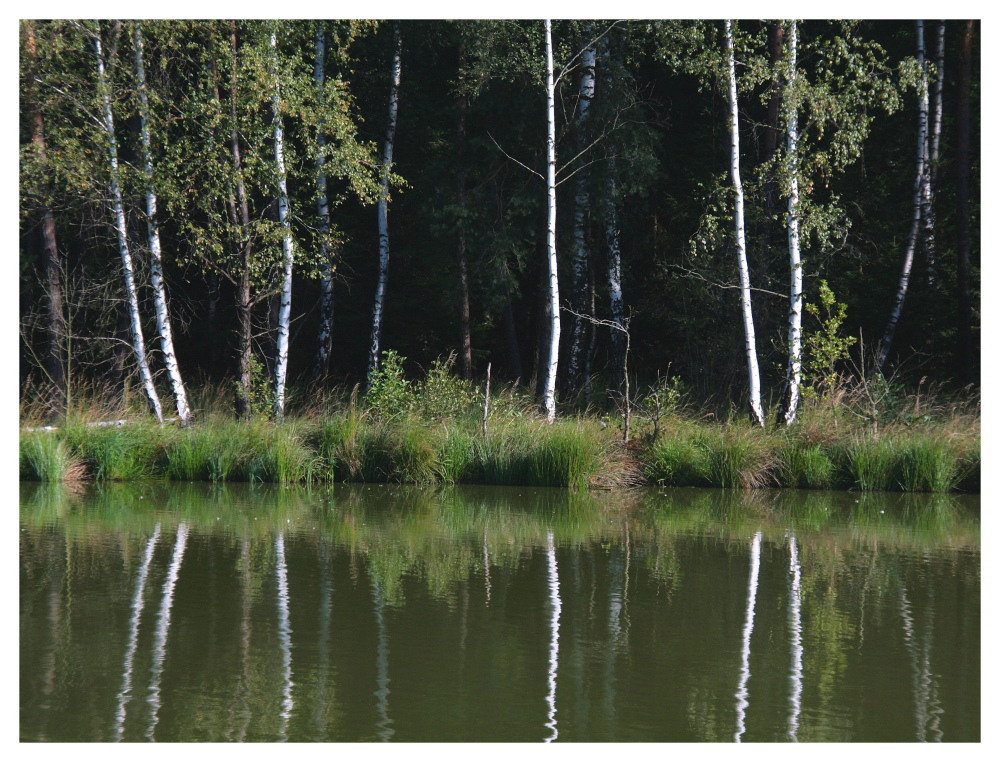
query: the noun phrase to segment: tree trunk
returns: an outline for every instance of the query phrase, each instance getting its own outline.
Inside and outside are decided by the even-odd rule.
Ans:
[[[556,249],[556,190],[555,175],[556,171],[555,142],[555,106],[553,72],[553,54],[551,32],[551,20],[545,19],[545,29],[546,57],[547,131],[547,171],[546,175],[548,206],[547,241],[548,277],[548,301],[550,312],[549,348],[544,387],[544,408],[548,422],[553,424],[555,417],[555,389],[558,364],[558,354],[560,331],[560,313]]]
[[[884,372],[901,315],[908,289],[914,256],[918,240],[924,206],[924,193],[926,185],[928,139],[928,88],[927,73],[925,67],[923,21],[917,21],[917,34],[918,60],[922,72],[918,116],[917,162],[911,230],[898,286],[889,320],[877,351],[876,364],[878,371]]]
[[[972,383],[974,376],[974,357],[972,334],[973,311],[972,306],[971,275],[970,186],[970,145],[971,123],[970,113],[973,40],[976,22],[968,19],[963,33],[960,59],[958,106],[958,134],[956,162],[957,182],[957,210],[959,317],[958,333],[959,347],[959,364],[962,381]]]
[[[161,405],[149,367],[143,334],[132,260],[128,244],[126,223],[119,180],[119,168],[113,115],[109,87],[106,80],[105,65],[100,36],[99,26],[94,41],[98,71],[98,80],[104,118],[102,126],[107,136],[111,181],[112,203],[122,265],[130,323],[130,332],[133,349],[150,410],[161,423],[163,418]]]
[[[589,173],[585,167],[577,172],[573,234],[573,272],[572,289],[574,310],[579,314],[585,314],[588,307],[587,303],[588,277],[590,258],[586,237],[586,223],[589,210]],[[590,106],[595,93],[596,48],[591,45],[583,50],[581,58],[582,73],[579,86],[579,99],[577,113],[577,121],[579,132],[580,150],[584,151],[588,143],[588,122]],[[565,382],[566,392],[574,393],[579,389],[584,350],[584,333],[589,322],[575,315],[572,320],[572,335]],[[592,31],[589,24],[585,33],[589,37]]]
[[[320,324],[317,340],[317,353],[313,375],[314,381],[321,382],[328,376],[332,348],[332,331],[334,307],[334,292],[333,281],[334,269],[329,237],[330,229],[330,221],[327,180],[324,168],[325,161],[324,148],[326,143],[322,123],[317,131],[318,155],[316,160],[317,182],[317,211],[319,219],[320,245],[320,271],[321,277]],[[324,99],[325,69],[325,24],[318,21],[316,41],[315,84],[319,99]]]
[[[786,161],[789,180],[788,215],[788,235],[789,261],[791,277],[789,294],[790,302],[788,322],[788,363],[785,392],[783,403],[783,415],[786,426],[795,423],[800,395],[801,369],[801,329],[803,294],[803,281],[799,235],[800,230],[798,168],[798,125],[796,84],[797,72],[797,23],[791,20],[788,30],[788,83],[791,93],[786,93],[785,100],[787,139],[787,154]]]
[[[937,165],[939,150],[942,116],[944,50],[944,38],[945,24],[941,20],[938,27],[937,52],[936,63],[937,71],[934,86],[934,96],[928,105],[928,130],[925,139],[927,144],[925,148],[926,161],[921,214],[922,220],[924,249],[927,268],[927,285],[933,290],[937,290],[936,233],[936,214],[935,205]],[[925,61],[924,65],[925,71],[928,65]],[[917,23],[922,27],[923,21]]]
[[[612,148],[608,165],[606,185],[606,197],[604,201],[604,230],[607,249],[607,273],[610,315],[613,326],[610,330],[611,369],[613,389],[620,394],[625,388],[626,361],[625,356],[626,336],[625,329],[625,314],[621,278],[621,259],[617,162]],[[614,80],[611,70],[610,40],[610,34],[604,38],[605,42],[602,57],[606,64],[606,71],[603,88],[605,93],[611,93],[614,86]]]
[[[54,214],[46,201],[42,201],[39,209],[44,275],[44,286],[47,302],[45,371],[54,391],[53,407],[63,416],[68,412],[69,394],[67,375],[67,327],[63,304],[62,263],[58,250]],[[41,165],[47,167],[47,157],[43,115],[36,94],[32,88],[31,118],[32,140]],[[28,50],[33,59],[37,54],[37,45],[33,24],[30,20],[27,24]]]
[[[398,95],[401,77],[401,37],[399,23],[393,25],[394,49],[390,89],[388,122],[382,163],[381,193],[378,204],[379,268],[373,313],[373,320],[367,377],[369,386],[373,375],[378,366],[382,324],[390,254],[388,223],[389,177],[393,159],[393,146],[397,121]]]
[[[133,24],[133,34],[135,46],[135,64],[140,100],[140,131],[146,187],[146,208],[150,255],[151,278],[157,327],[161,342],[161,349],[176,405],[177,413],[182,425],[188,425],[192,416],[187,400],[187,396],[174,349],[163,271],[161,244],[156,220],[157,206],[157,196],[155,191],[151,142],[149,128],[150,115],[143,57],[143,41],[140,21]]]
[[[250,274],[252,251],[249,206],[244,179],[237,118],[238,56],[237,23],[233,20],[231,26],[232,65],[230,91],[230,116],[231,120],[230,149],[232,154],[237,196],[235,200],[230,196],[230,213],[233,224],[241,229],[244,237],[241,244],[240,273],[236,289],[238,364],[238,378],[236,398],[236,414],[239,419],[248,421],[252,414],[250,393],[253,383],[253,338],[252,315],[254,303],[252,299]]]
[[[760,383],[751,304],[751,291],[746,249],[744,218],[744,199],[739,166],[740,151],[739,146],[739,124],[734,45],[732,22],[726,19],[725,26],[728,73],[729,122],[731,142],[731,172],[735,195],[735,225],[737,245],[737,255],[741,286],[741,305],[743,317],[749,381],[749,398],[752,416],[758,426],[764,427],[764,418],[761,402]]]
[[[283,231],[283,277],[278,318],[274,377],[275,383],[273,417],[280,422],[284,416],[285,391],[288,359],[294,254],[294,244],[291,232],[284,152],[283,122],[281,114],[281,104],[280,81],[278,77],[278,63],[276,34],[272,32],[270,38],[270,45],[275,78],[272,106],[274,122],[275,159],[278,174],[278,209],[279,221]]]
[[[472,376],[471,318],[468,279],[467,244],[464,216],[458,225],[457,258],[459,282],[460,341],[463,379],[470,380]],[[468,96],[463,93],[458,98],[457,155],[456,185],[458,206],[464,212],[466,205],[465,187],[466,183],[464,148],[466,131],[465,120],[469,102]],[[463,43],[459,52],[459,70],[464,70],[466,66],[466,51]]]
[[[517,336],[517,330],[509,292],[504,303],[504,322],[510,366],[510,371],[515,383],[524,383],[525,379],[519,344]]]

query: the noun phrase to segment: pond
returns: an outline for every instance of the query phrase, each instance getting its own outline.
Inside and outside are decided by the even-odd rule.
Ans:
[[[659,741],[980,741],[980,497],[692,490],[601,492],[488,487],[420,488],[386,485],[333,485],[320,488],[154,483],[79,487],[20,485],[20,737],[21,741]]]

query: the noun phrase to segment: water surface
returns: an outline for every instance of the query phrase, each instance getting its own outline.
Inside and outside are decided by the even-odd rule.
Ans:
[[[377,485],[302,488],[161,484],[95,485],[82,490],[22,484],[20,519],[20,740],[26,741],[978,741],[980,737],[980,563],[979,498],[796,492],[750,494],[707,490],[577,493],[556,489],[476,488],[423,489]]]

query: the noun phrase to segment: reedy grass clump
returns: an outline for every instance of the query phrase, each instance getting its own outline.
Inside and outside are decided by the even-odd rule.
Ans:
[[[167,439],[169,434],[167,430],[151,424],[139,424],[101,427],[87,426],[79,422],[68,424],[65,430],[65,441],[72,451],[76,451],[96,481],[130,481],[152,478],[161,474]]]
[[[72,451],[65,441],[55,432],[26,432],[21,435],[19,446],[19,478],[23,481],[37,481],[47,483],[79,480],[85,476],[86,470],[82,462]]]

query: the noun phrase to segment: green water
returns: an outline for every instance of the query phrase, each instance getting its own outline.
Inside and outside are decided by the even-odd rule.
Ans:
[[[581,493],[511,488],[417,488],[337,485],[315,489],[171,484],[89,486],[83,490],[22,484],[20,515],[20,740],[25,741],[978,741],[980,737],[980,534],[978,497],[793,492],[752,494],[704,490]]]

